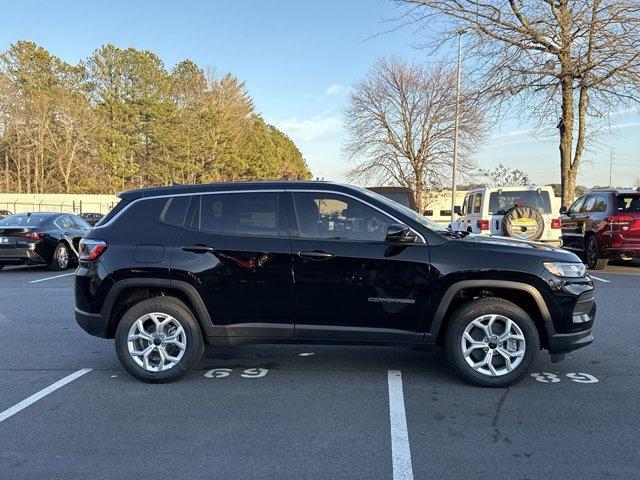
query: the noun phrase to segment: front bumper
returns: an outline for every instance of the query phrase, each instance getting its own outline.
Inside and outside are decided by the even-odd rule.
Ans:
[[[593,290],[588,290],[579,295],[572,313],[572,328],[567,332],[557,332],[553,325],[547,326],[548,344],[548,349],[551,354],[562,354],[587,346],[593,342],[593,337],[591,332],[597,309],[593,294]]]
[[[92,314],[76,308],[75,311],[75,315],[76,321],[81,328],[91,335],[102,338],[108,338],[107,329],[107,323],[100,314]]]

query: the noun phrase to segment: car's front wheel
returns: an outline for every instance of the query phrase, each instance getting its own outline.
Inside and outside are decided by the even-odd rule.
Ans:
[[[198,364],[203,354],[204,344],[199,325],[189,309],[180,300],[170,297],[155,297],[141,302],[130,308],[121,319],[118,325],[115,336],[116,352],[121,363],[128,373],[140,380],[152,383],[164,383],[178,379]]]
[[[446,332],[445,347],[447,357],[451,365],[465,380],[476,385],[486,387],[504,387],[514,384],[523,377],[540,349],[540,343],[537,329],[531,317],[523,310],[512,302],[497,297],[486,297],[471,301],[458,309],[451,318]]]

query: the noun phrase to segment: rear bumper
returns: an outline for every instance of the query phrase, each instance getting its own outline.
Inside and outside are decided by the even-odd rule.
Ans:
[[[0,248],[0,264],[9,265],[36,264],[46,263],[45,260],[32,249],[10,248]]]
[[[75,315],[76,321],[81,328],[91,335],[102,338],[107,338],[107,323],[100,314],[92,314],[76,308],[75,311]]]

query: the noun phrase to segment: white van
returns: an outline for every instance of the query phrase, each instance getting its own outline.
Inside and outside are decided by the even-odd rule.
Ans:
[[[536,187],[514,186],[506,187],[478,188],[470,191],[465,195],[462,207],[456,206],[455,210],[459,215],[457,221],[452,222],[451,226],[454,231],[466,231],[471,233],[504,236],[524,240],[546,242],[554,246],[561,246],[561,236],[560,221],[558,217],[560,206],[560,200],[555,196],[552,186]]]

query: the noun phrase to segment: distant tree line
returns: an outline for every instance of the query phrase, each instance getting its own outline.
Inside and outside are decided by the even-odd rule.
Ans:
[[[182,60],[169,73],[158,56],[151,52],[105,45],[95,51],[89,59],[72,66],[31,42],[19,41],[0,54],[0,189],[20,193],[62,192],[71,193],[107,193],[130,188],[173,183],[195,183],[252,179],[310,179],[311,174],[301,153],[289,138],[275,127],[266,123],[256,111],[244,84],[230,74],[218,77],[206,72],[190,60]]]

